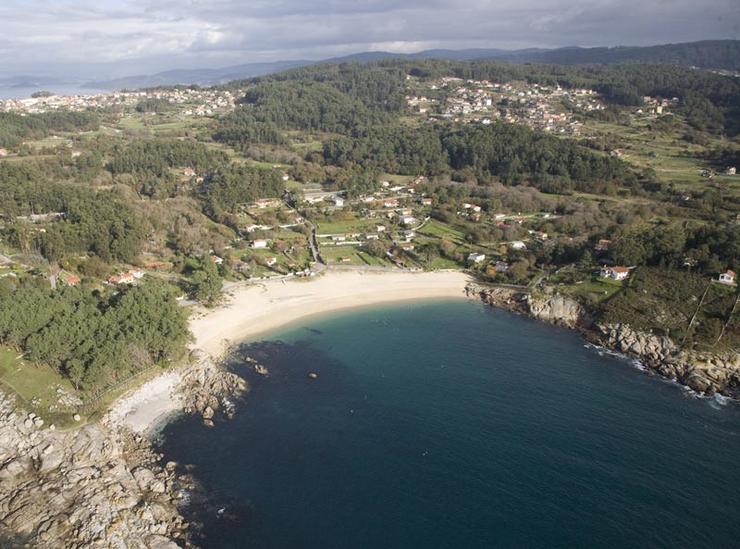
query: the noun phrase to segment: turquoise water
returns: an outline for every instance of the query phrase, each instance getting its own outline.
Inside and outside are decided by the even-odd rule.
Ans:
[[[163,431],[162,450],[167,458],[190,464],[214,505],[195,503],[190,511],[203,522],[204,547],[318,548],[659,547],[733,547],[740,541],[740,406],[695,398],[678,386],[643,373],[628,362],[587,349],[577,334],[462,300],[394,305],[337,314],[292,326],[247,349],[271,370],[268,378],[255,377],[239,360],[233,365],[253,386],[234,419],[207,429],[195,418],[180,418]],[[312,370],[320,375],[314,382],[306,375]]]

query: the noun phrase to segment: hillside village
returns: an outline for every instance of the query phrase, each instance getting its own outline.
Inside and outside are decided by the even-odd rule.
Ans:
[[[134,107],[148,100],[165,102],[184,116],[211,116],[233,109],[237,98],[244,94],[242,90],[230,90],[214,88],[184,87],[177,87],[104,93],[71,95],[57,95],[49,93],[39,93],[37,97],[0,100],[0,112],[9,112],[25,114],[39,114],[57,111],[66,111],[79,112],[88,110],[113,109],[117,108]]]
[[[412,111],[432,119],[450,119],[456,122],[472,122],[490,125],[493,120],[502,120],[509,123],[520,124],[539,130],[570,135],[580,135],[582,122],[577,115],[605,109],[594,89],[565,89],[558,86],[551,87],[521,82],[495,83],[484,80],[465,80],[458,78],[447,77],[414,86],[418,92],[405,98]]]

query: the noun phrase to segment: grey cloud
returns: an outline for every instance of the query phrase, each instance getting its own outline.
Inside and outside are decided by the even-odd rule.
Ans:
[[[49,0],[6,0],[0,8],[4,31],[0,43],[4,61],[0,61],[0,73],[65,71],[121,73],[135,68],[137,72],[293,58],[318,58],[371,49],[406,51],[428,48],[564,46],[569,45],[640,45],[714,38],[738,38],[740,22],[740,4],[733,0],[463,0],[271,0],[96,0],[60,1]]]

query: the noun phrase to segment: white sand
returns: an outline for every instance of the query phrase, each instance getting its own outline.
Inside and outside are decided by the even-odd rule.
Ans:
[[[331,311],[387,302],[429,298],[452,297],[464,297],[464,288],[468,278],[465,274],[456,271],[427,273],[381,272],[350,271],[329,273],[314,279],[281,281],[277,280],[237,288],[228,304],[191,321],[191,328],[196,340],[194,347],[214,356],[220,355],[229,345],[306,317]]]
[[[159,422],[177,411],[181,408],[180,400],[175,390],[180,383],[183,369],[167,371],[126,394],[115,402],[103,422],[119,425],[124,425],[138,433],[143,433],[151,429]]]
[[[464,288],[469,279],[464,273],[453,271],[426,273],[350,271],[346,272],[331,272],[315,278],[305,279],[274,280],[233,286],[228,291],[229,296],[225,305],[213,310],[198,310],[191,320],[191,330],[196,338],[192,348],[201,350],[215,358],[221,355],[230,345],[306,317],[337,310],[398,301],[451,297],[464,297]],[[108,416],[109,420],[129,427],[138,432],[145,432],[165,416],[179,408],[179,403],[173,391],[181,379],[181,372],[174,371],[162,375],[125,396],[115,404]]]

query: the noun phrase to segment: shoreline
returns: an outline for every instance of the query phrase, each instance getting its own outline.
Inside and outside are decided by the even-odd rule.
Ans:
[[[373,272],[357,270],[327,273],[312,279],[270,280],[232,286],[225,293],[225,302],[214,309],[197,308],[190,320],[190,327],[195,339],[189,348],[204,354],[213,360],[218,360],[231,345],[313,316],[375,305],[430,299],[453,298],[466,298],[465,289],[471,278],[462,271],[412,272]],[[183,400],[177,389],[189,367],[184,366],[165,372],[119,398],[105,416],[105,423],[127,427],[136,433],[149,435],[176,413],[182,410]]]

